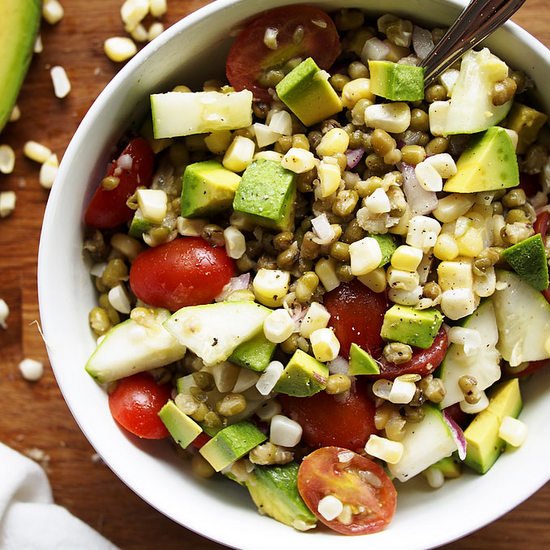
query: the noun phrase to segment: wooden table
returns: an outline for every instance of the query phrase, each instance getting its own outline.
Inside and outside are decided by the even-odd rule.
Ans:
[[[107,37],[124,34],[118,12],[122,0],[62,0],[66,13],[62,22],[54,27],[43,24],[44,52],[35,57],[19,100],[22,116],[21,120],[8,126],[0,138],[0,143],[10,143],[17,152],[16,170],[11,176],[0,175],[0,190],[16,190],[18,207],[12,216],[0,221],[0,297],[7,301],[11,309],[8,331],[0,330],[0,440],[22,453],[34,448],[43,450],[56,501],[124,549],[148,548],[210,550],[222,547],[180,527],[160,514],[135,495],[104,465],[93,460],[94,451],[79,430],[64,402],[48,364],[48,359],[37,327],[38,312],[36,282],[36,262],[41,221],[48,194],[38,183],[38,166],[22,156],[22,145],[31,138],[47,145],[61,157],[76,127],[97,95],[119,68],[107,60],[103,53],[102,44]],[[550,483],[533,497],[498,521],[460,541],[447,545],[447,549],[518,549],[550,547]],[[514,19],[546,44],[550,46],[550,13],[547,0],[529,0]],[[48,68],[57,64],[64,65],[71,79],[74,91],[64,101],[54,98]],[[37,383],[28,383],[20,376],[17,365],[25,356],[40,360],[46,364],[45,376]],[[163,21],[169,25],[208,2],[204,0],[169,0],[169,12]]]

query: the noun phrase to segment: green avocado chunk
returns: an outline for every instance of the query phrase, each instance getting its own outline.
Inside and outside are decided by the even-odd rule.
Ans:
[[[367,236],[374,238],[379,244],[382,254],[382,259],[378,267],[382,267],[389,263],[393,254],[398,247],[397,240],[393,235],[387,234],[370,234]]]
[[[412,307],[395,304],[385,314],[380,336],[387,340],[400,342],[409,345],[426,349],[431,346],[440,328],[443,321],[443,316],[438,310],[431,308],[423,310],[417,310]]]
[[[220,431],[200,449],[200,453],[211,465],[214,469],[218,472],[235,461],[242,457],[255,447],[263,442],[267,439],[266,435],[259,430],[252,424],[246,421],[242,421],[228,426]]]
[[[365,375],[380,374],[380,368],[378,364],[369,353],[353,342],[350,347],[349,366],[349,375]]]
[[[276,392],[298,397],[307,397],[316,394],[325,388],[329,374],[327,366],[301,350],[297,350],[293,355],[288,363],[275,387]]]
[[[439,470],[443,474],[446,479],[458,478],[461,474],[461,465],[462,463],[455,452],[453,455],[444,458],[435,463],[430,467]]]
[[[287,230],[293,226],[294,220],[294,203],[296,191],[296,176],[293,172],[282,167],[280,163],[270,160],[260,159],[250,164],[242,175],[242,179],[237,189],[233,204],[234,210],[247,215],[259,225],[272,229]]]
[[[467,444],[466,465],[481,474],[486,473],[494,464],[506,446],[505,442],[498,436],[501,423],[505,416],[518,417],[522,407],[522,399],[518,379],[514,378],[498,385],[490,397],[489,406],[483,411],[477,414],[475,418],[464,432]]]
[[[34,46],[42,15],[40,0],[5,0],[1,3],[3,20],[0,26],[0,77],[1,88],[0,103],[0,132],[8,122],[33,55]]]
[[[285,103],[304,125],[311,126],[341,111],[343,106],[337,94],[328,81],[328,74],[320,69],[312,58],[308,58],[303,61],[282,79],[276,86],[276,91],[280,100]]]
[[[217,161],[209,160],[188,165],[183,173],[181,199],[181,215],[187,218],[200,217],[214,214],[230,208],[238,186],[241,180],[240,176],[225,168]]]
[[[506,126],[518,133],[517,154],[524,154],[530,145],[535,142],[540,131],[548,119],[547,115],[532,108],[518,103],[514,103],[506,121]]]
[[[541,291],[547,289],[549,285],[549,278],[548,263],[544,243],[539,233],[504,250],[501,254],[519,276],[537,290]]]
[[[262,372],[266,369],[270,362],[276,349],[276,345],[268,340],[262,331],[257,336],[239,345],[227,360],[237,365],[258,372]]]
[[[153,223],[150,221],[145,219],[139,207],[135,212],[130,225],[128,233],[131,237],[137,238],[141,238],[143,234],[149,231],[153,227]]]
[[[182,448],[186,448],[203,430],[195,421],[179,409],[173,401],[169,400],[162,408],[158,414],[164,424],[172,437]]]
[[[394,63],[389,61],[375,60],[369,60],[368,64],[370,73],[370,90],[376,95],[394,101],[419,101],[424,99],[424,68],[416,66]]]
[[[494,126],[474,139],[467,149],[462,153],[457,162],[457,173],[447,180],[443,188],[444,192],[470,193],[503,189],[517,186],[519,182],[519,171],[517,158],[512,139],[503,127]]]
[[[245,482],[250,494],[260,513],[264,514],[298,530],[303,531],[313,528],[316,524],[316,518],[306,506],[299,493],[297,487],[298,463],[292,462],[282,466],[256,466]]]

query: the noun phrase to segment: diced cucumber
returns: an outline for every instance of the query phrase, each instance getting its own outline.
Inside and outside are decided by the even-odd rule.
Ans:
[[[163,324],[170,316],[168,310],[158,309],[151,317],[147,326],[140,324],[130,318],[109,330],[86,364],[86,371],[100,383],[113,381],[137,373],[163,366],[183,358],[187,349],[163,328]]]
[[[247,341],[257,335],[262,329],[265,318],[270,314],[271,310],[259,304],[252,302],[222,302],[206,305],[185,307],[176,312],[163,324],[168,332],[202,359],[207,366],[211,366],[226,360],[240,344]]]
[[[444,408],[464,400],[464,395],[458,384],[458,380],[465,375],[473,376],[477,381],[478,390],[484,390],[494,384],[501,377],[500,360],[500,355],[496,347],[498,339],[498,331],[494,308],[492,302],[488,300],[481,304],[475,312],[464,320],[463,327],[478,331],[481,337],[481,347],[475,352],[467,356],[461,344],[451,344],[447,352],[438,374],[444,385],[446,393],[439,407]]]
[[[497,288],[500,283],[506,286],[502,289],[496,291],[492,298],[495,309],[499,333],[499,339],[497,347],[505,360],[513,367],[517,366],[523,362],[542,360],[550,358],[550,305],[546,300],[543,295],[515,274],[509,271],[499,270],[497,274]]]
[[[441,412],[436,407],[429,405],[423,405],[425,415],[422,421],[418,423],[407,423],[404,436],[401,442],[404,447],[404,452],[400,461],[396,465],[389,464],[388,468],[394,477],[403,482],[407,481],[442,459],[449,456],[457,449],[457,445],[450,429],[445,421]]]

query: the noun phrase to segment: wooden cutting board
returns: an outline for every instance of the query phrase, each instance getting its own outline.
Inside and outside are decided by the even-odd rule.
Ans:
[[[17,152],[16,170],[11,176],[0,175],[0,190],[14,190],[17,194],[17,208],[12,216],[0,221],[0,296],[9,303],[11,310],[8,331],[0,330],[0,440],[22,453],[36,448],[44,453],[43,462],[51,480],[55,500],[124,549],[149,548],[207,550],[223,548],[169,521],[130,491],[105,465],[93,460],[94,451],[83,436],[64,403],[49,366],[47,356],[35,322],[38,318],[36,279],[37,250],[42,218],[48,195],[38,184],[38,166],[22,156],[22,146],[27,140],[34,139],[47,145],[61,157],[79,122],[98,94],[119,68],[104,57],[102,46],[105,38],[124,34],[118,11],[123,0],[61,0],[65,8],[65,18],[55,28],[44,23],[42,31],[44,51],[34,59],[19,100],[22,116],[18,122],[10,124],[0,137],[0,143],[9,143]],[[461,541],[448,545],[448,549],[506,550],[550,548],[550,483],[526,502],[498,521]],[[529,0],[514,19],[546,44],[550,46],[550,17],[549,0]],[[71,95],[62,101],[54,98],[48,68],[59,64],[66,68],[73,86]],[[202,0],[168,0],[169,11],[163,22],[169,25],[209,2]],[[45,376],[37,383],[23,381],[16,366],[25,356],[40,360],[46,364]]]

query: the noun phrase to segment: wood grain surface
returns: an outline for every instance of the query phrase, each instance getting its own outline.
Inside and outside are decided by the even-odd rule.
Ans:
[[[49,475],[56,501],[98,530],[120,547],[126,549],[162,548],[166,549],[213,550],[223,547],[191,532],[165,518],[134,494],[104,465],[93,460],[94,451],[82,434],[67,408],[56,384],[35,322],[38,318],[36,279],[36,263],[41,222],[48,194],[38,183],[39,166],[22,156],[22,147],[26,140],[34,139],[48,145],[61,158],[79,122],[98,94],[119,68],[104,57],[102,46],[107,37],[124,34],[118,11],[123,0],[62,0],[66,16],[55,28],[43,23],[42,34],[45,51],[35,57],[19,99],[22,116],[18,122],[9,124],[0,137],[0,143],[9,143],[17,152],[16,168],[11,176],[0,175],[0,190],[14,190],[17,195],[17,207],[13,215],[0,221],[0,297],[7,301],[11,310],[8,330],[0,330],[0,441],[22,452],[40,448],[45,454],[43,462]],[[477,549],[497,549],[508,550],[550,548],[550,483],[527,501],[501,519],[464,539],[445,546],[448,550]],[[528,0],[514,19],[549,47],[550,43],[550,0]],[[74,88],[68,98],[60,101],[54,97],[48,69],[57,64],[65,66]],[[203,0],[168,0],[169,10],[163,21],[168,26],[208,2]],[[25,357],[41,360],[46,366],[44,377],[38,383],[29,383],[20,376],[17,365]]]

